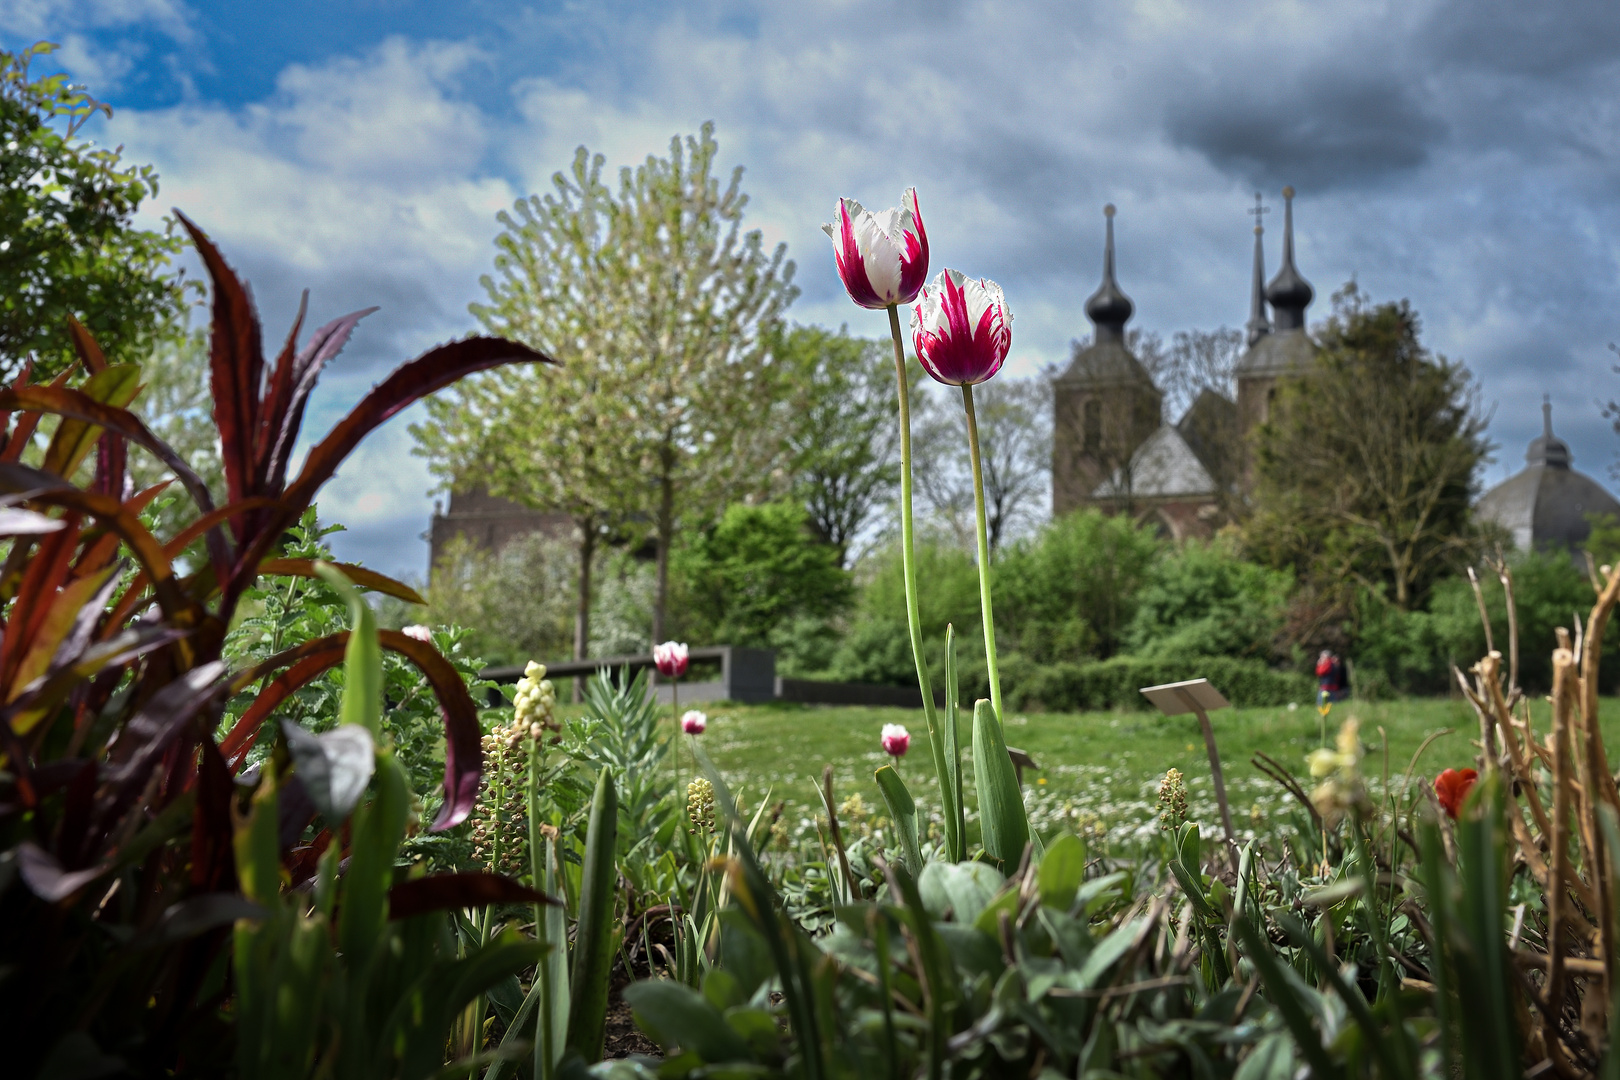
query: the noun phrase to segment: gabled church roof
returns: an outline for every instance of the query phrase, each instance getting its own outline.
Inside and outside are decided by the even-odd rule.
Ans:
[[[1092,492],[1092,499],[1115,499],[1128,495],[1138,498],[1173,498],[1206,497],[1216,493],[1216,482],[1175,426],[1163,424],[1141,444],[1132,456],[1128,470],[1118,470]]]

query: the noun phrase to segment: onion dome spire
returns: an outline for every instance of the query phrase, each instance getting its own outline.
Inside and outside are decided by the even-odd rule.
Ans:
[[[1247,212],[1255,217],[1254,236],[1254,250],[1250,316],[1246,326],[1247,335],[1246,344],[1251,347],[1262,337],[1271,332],[1271,324],[1266,313],[1262,215],[1271,209],[1263,205],[1260,193],[1255,192],[1255,208]]]
[[[1125,324],[1134,312],[1134,304],[1119,287],[1115,278],[1115,256],[1113,222],[1115,208],[1112,203],[1104,207],[1106,231],[1103,280],[1098,289],[1086,302],[1085,311],[1095,327],[1095,341],[1123,340]]]
[[[1552,428],[1550,396],[1545,395],[1542,407],[1544,422],[1543,436],[1531,441],[1526,454],[1527,464],[1534,466],[1538,465],[1558,469],[1570,469],[1572,460],[1572,454],[1567,443],[1555,436]]]
[[[1284,187],[1285,211],[1284,232],[1281,269],[1266,288],[1266,298],[1273,307],[1276,330],[1302,329],[1305,324],[1305,310],[1314,298],[1314,290],[1308,281],[1297,271],[1294,260],[1292,202],[1295,193],[1293,187]]]

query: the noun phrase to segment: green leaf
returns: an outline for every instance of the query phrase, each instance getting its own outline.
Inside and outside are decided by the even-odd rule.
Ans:
[[[1046,850],[1037,872],[1037,884],[1042,905],[1066,912],[1073,906],[1077,892],[1084,878],[1086,855],[1084,844],[1073,833],[1064,833]]]
[[[918,842],[917,813],[915,802],[902,779],[892,765],[884,765],[875,771],[875,778],[899,835],[904,865],[914,877],[922,871],[922,859]]]
[[[943,919],[947,909],[951,910],[955,922],[971,926],[1005,886],[1004,878],[991,866],[983,862],[945,863],[936,861],[927,864],[918,880],[919,892],[931,916],[936,919]]]
[[[695,1053],[707,1064],[751,1060],[748,1042],[728,1025],[723,1014],[699,993],[684,985],[670,980],[649,980],[633,984],[623,991],[623,996],[633,1009],[638,1026],[667,1050],[677,1048]]]
[[[974,767],[984,848],[987,854],[1008,867],[1021,859],[1030,835],[1027,817],[1015,771],[1002,735],[1001,726],[989,701],[981,698],[975,704],[973,726]]]
[[[295,772],[316,808],[334,829],[345,822],[363,794],[375,768],[375,748],[371,733],[363,725],[345,724],[320,735],[311,734],[294,721],[284,719],[282,727],[295,767]]]
[[[610,768],[603,767],[599,772],[591,806],[582,872],[575,946],[570,979],[570,1012],[567,1045],[592,1064],[602,1058],[610,974],[614,959],[614,921],[618,808],[617,791]]]
[[[383,701],[382,655],[374,612],[345,574],[331,563],[317,563],[315,569],[322,579],[345,599],[350,609],[352,625],[345,653],[344,681],[339,720],[341,724],[356,724],[370,732],[374,739],[379,738]]]

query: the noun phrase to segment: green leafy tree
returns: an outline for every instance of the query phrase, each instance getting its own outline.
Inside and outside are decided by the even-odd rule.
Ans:
[[[790,372],[800,401],[788,436],[795,486],[817,535],[836,549],[840,565],[849,565],[851,544],[895,492],[898,482],[896,411],[892,365],[885,343],[850,337],[844,327],[835,333],[820,327],[797,326],[778,334],[771,347],[779,362]]]
[[[783,380],[768,346],[772,329],[796,293],[784,244],[767,254],[759,231],[744,232],[740,166],[724,188],[713,170],[717,146],[708,123],[697,137],[672,139],[670,155],[621,170],[617,193],[600,179],[605,159],[579,147],[571,171],[553,176],[554,193],[522,200],[502,215],[495,274],[482,279],[489,301],[470,310],[490,330],[545,350],[563,362],[559,373],[528,372],[484,383],[476,392],[448,399],[416,433],[424,452],[451,476],[488,468],[494,492],[543,508],[568,510],[585,526],[586,547],[602,522],[650,521],[658,559],[651,637],[664,637],[669,557],[680,515],[714,513],[738,495],[769,489],[786,454],[777,412],[786,413]],[[588,619],[590,557],[582,551],[579,612]],[[591,636],[583,623],[576,631],[576,647]]]
[[[98,148],[80,132],[96,113],[111,117],[111,109],[60,73],[40,77],[31,70],[35,61],[52,53],[57,46],[42,42],[16,52],[0,51],[0,364],[10,374],[33,356],[39,375],[55,375],[73,360],[70,318],[86,326],[110,360],[139,362],[149,355],[188,306],[188,287],[171,262],[183,245],[171,226],[160,232],[135,228],[132,218],[144,200],[158,193],[158,177],[150,165],[125,165],[119,148]]]
[[[1345,588],[1359,584],[1405,611],[1423,605],[1434,583],[1475,551],[1479,535],[1470,515],[1478,469],[1490,449],[1472,377],[1464,366],[1429,352],[1421,343],[1419,318],[1406,301],[1374,305],[1352,283],[1334,297],[1335,313],[1319,331],[1321,350],[1314,371],[1280,386],[1270,419],[1256,431],[1254,514],[1244,530],[1246,546],[1271,565],[1292,568],[1324,598],[1343,597]]]
[[[1187,541],[1155,561],[1145,583],[1133,598],[1134,613],[1123,638],[1131,653],[1147,656],[1250,656],[1269,660],[1283,626],[1293,576],[1244,559],[1230,538],[1219,537],[1208,542]]]
[[[1010,648],[1037,662],[1075,661],[1087,656],[1109,657],[1121,649],[1135,613],[1138,593],[1147,581],[1163,545],[1148,530],[1121,516],[1083,509],[1054,520],[1035,535],[1013,544],[995,564],[998,632]]]
[[[839,613],[850,601],[853,589],[849,574],[841,568],[836,549],[815,536],[806,510],[796,502],[780,501],[756,505],[734,504],[713,527],[698,533],[676,552],[675,567],[682,586],[683,630],[692,638],[760,648],[773,643],[778,629],[794,619],[824,619]]]

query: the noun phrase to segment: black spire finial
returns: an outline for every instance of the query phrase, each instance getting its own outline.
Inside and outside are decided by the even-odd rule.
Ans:
[[[1113,220],[1116,211],[1112,203],[1104,207],[1106,231],[1103,280],[1097,291],[1088,299],[1085,306],[1086,314],[1095,325],[1095,341],[1113,340],[1123,341],[1124,327],[1134,311],[1134,305],[1119,287],[1115,279],[1115,264]]]
[[[1261,193],[1255,192],[1255,207],[1247,212],[1255,217],[1254,236],[1255,234],[1250,316],[1246,325],[1248,345],[1252,347],[1259,339],[1270,332],[1271,324],[1266,314],[1263,247],[1262,240],[1263,232],[1262,215],[1271,209],[1263,205]]]
[[[1552,429],[1550,395],[1544,394],[1542,409],[1543,413],[1544,429],[1542,436],[1531,441],[1526,454],[1526,462],[1532,466],[1539,465],[1557,469],[1570,469],[1573,456],[1567,443],[1555,436]]]
[[[1266,289],[1266,297],[1273,307],[1276,330],[1302,329],[1305,324],[1305,310],[1314,298],[1314,289],[1298,271],[1294,262],[1292,203],[1295,192],[1291,186],[1283,189],[1285,204],[1285,220],[1281,267]]]

